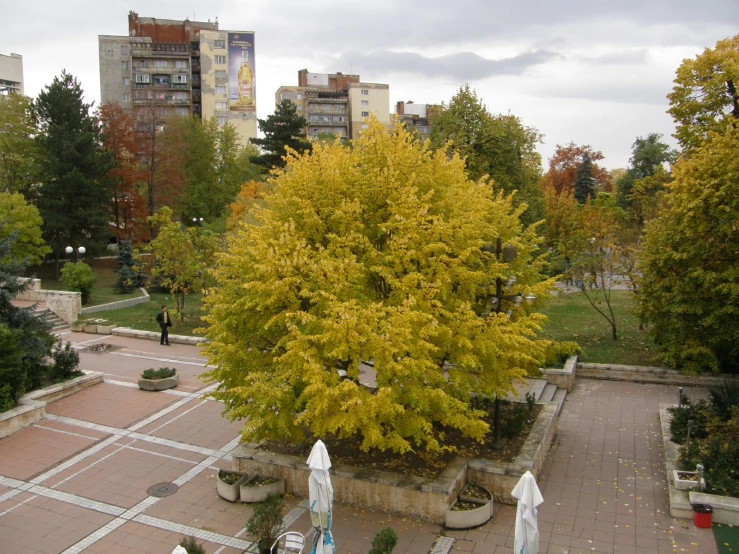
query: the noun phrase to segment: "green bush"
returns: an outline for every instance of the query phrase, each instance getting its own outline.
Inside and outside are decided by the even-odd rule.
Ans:
[[[729,419],[732,407],[739,407],[739,379],[725,379],[720,383],[709,388],[709,393],[712,406],[719,417],[725,420]]]
[[[138,284],[138,278],[137,273],[133,270],[134,262],[133,253],[130,240],[121,240],[118,245],[118,264],[115,271],[116,275],[115,290],[121,294],[130,292],[136,288]]]
[[[77,369],[79,364],[79,355],[72,347],[70,341],[63,345],[62,341],[58,341],[55,345],[51,355],[53,362],[51,369],[51,375],[54,380],[66,380],[80,375],[83,373]]]
[[[189,536],[191,537],[183,537],[179,544],[183,548],[187,551],[188,554],[207,554],[202,544],[198,543],[195,537]]]
[[[277,493],[273,493],[268,495],[265,501],[254,506],[253,513],[247,523],[246,528],[248,533],[258,544],[259,552],[264,552],[269,550],[276,539],[283,524],[282,503],[282,497]]]
[[[511,402],[509,405],[509,410],[507,416],[501,420],[501,436],[505,438],[512,438],[521,434],[526,426],[530,416],[530,412],[527,405],[519,402]]]
[[[372,541],[372,546],[369,554],[391,554],[397,543],[397,536],[393,529],[389,528],[384,528],[375,535]]]
[[[67,262],[61,270],[61,275],[60,280],[67,290],[79,292],[81,293],[82,304],[89,302],[91,292],[97,277],[90,266],[81,261],[75,263]]]
[[[4,412],[11,409],[15,407],[16,403],[13,392],[14,392],[12,386],[8,383],[0,383],[0,413]]]
[[[682,400],[681,407],[668,408],[673,417],[670,427],[672,441],[679,444],[683,444],[687,438],[688,421],[693,420],[694,422],[691,433],[691,437],[696,439],[705,438],[707,435],[707,424],[710,416],[708,404],[703,400],[693,403],[689,398],[685,397]]]
[[[144,370],[141,376],[143,379],[156,380],[172,377],[176,374],[176,369],[172,368],[162,367],[163,368],[155,369],[152,368]]]

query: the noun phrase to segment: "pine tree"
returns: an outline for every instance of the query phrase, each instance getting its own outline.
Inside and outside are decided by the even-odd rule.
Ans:
[[[297,113],[295,104],[288,100],[283,100],[277,107],[273,115],[268,116],[266,120],[259,119],[259,126],[265,137],[260,139],[250,138],[252,143],[262,148],[263,154],[251,158],[252,162],[268,169],[275,167],[282,168],[287,164],[283,158],[286,154],[285,147],[289,147],[300,154],[311,149],[311,143],[305,138],[305,128],[308,122]]]
[[[38,140],[44,154],[42,170],[42,182],[37,191],[36,203],[44,222],[44,233],[56,256],[58,276],[59,257],[65,247],[83,245],[90,251],[106,243],[110,233],[108,208],[112,194],[112,182],[105,177],[112,166],[111,155],[102,148],[99,123],[90,113],[91,104],[83,102],[83,91],[77,79],[65,71],[38,95],[35,107],[40,129]]]
[[[582,156],[582,161],[578,167],[576,179],[574,185],[574,196],[578,203],[583,204],[587,201],[588,197],[594,197],[594,183],[592,161],[589,154],[587,152]]]
[[[116,291],[122,293],[127,293],[133,290],[137,284],[137,277],[136,273],[133,269],[134,261],[132,251],[131,242],[127,240],[120,240],[118,246],[118,265],[115,271],[117,276],[115,284]]]

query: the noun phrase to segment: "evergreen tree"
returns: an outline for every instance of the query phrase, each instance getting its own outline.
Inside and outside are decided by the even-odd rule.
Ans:
[[[39,94],[35,107],[40,129],[38,140],[44,154],[42,169],[42,182],[36,192],[36,203],[44,222],[44,233],[56,256],[58,274],[59,256],[67,245],[83,245],[90,250],[105,243],[110,233],[108,208],[112,194],[111,181],[105,177],[112,166],[111,156],[102,146],[98,121],[90,113],[91,104],[84,103],[82,89],[77,79],[63,70],[61,77],[55,77],[53,82]]]
[[[594,197],[594,187],[595,181],[593,177],[593,173],[592,160],[587,152],[582,156],[582,161],[578,167],[576,179],[574,185],[574,196],[578,203],[583,204],[587,201],[588,197]]]
[[[0,239],[0,409],[8,409],[14,406],[21,395],[27,390],[39,385],[42,374],[46,367],[44,361],[51,353],[54,337],[49,333],[50,325],[36,316],[31,308],[23,308],[12,305],[11,300],[28,285],[19,281],[26,268],[26,261],[13,255],[16,236],[12,234]],[[5,224],[0,223],[0,237]]]
[[[250,142],[262,148],[263,154],[251,158],[252,162],[268,169],[275,167],[282,168],[287,164],[283,158],[286,154],[285,148],[289,147],[300,154],[311,149],[311,144],[305,136],[305,128],[308,122],[297,113],[295,104],[288,100],[283,100],[277,107],[273,115],[268,116],[266,120],[259,119],[259,126],[265,137],[260,139],[251,138]]]
[[[115,284],[116,291],[122,293],[127,293],[133,290],[137,285],[137,277],[136,273],[133,269],[134,261],[132,251],[131,241],[125,240],[121,240],[118,245],[118,265],[115,271],[117,276]]]

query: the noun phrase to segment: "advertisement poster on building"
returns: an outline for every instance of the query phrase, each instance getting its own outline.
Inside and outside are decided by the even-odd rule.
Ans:
[[[254,33],[228,33],[228,47],[229,105],[230,109],[242,111],[256,111],[255,78],[255,64]]]

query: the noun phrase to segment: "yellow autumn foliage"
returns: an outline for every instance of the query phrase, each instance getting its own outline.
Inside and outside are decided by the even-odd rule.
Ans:
[[[506,312],[487,314],[498,277],[506,284],[505,294],[523,293],[545,298],[552,284],[541,277],[544,261],[536,257],[536,226],[524,229],[518,220],[525,206],[513,209],[512,196],[492,193],[489,181],[467,179],[463,160],[417,142],[400,126],[390,132],[373,119],[368,128],[350,149],[337,144],[314,144],[311,154],[290,155],[285,169],[274,172],[264,204],[253,207],[254,222],[238,221],[212,272],[217,283],[205,298],[208,310],[205,353],[212,369],[204,375],[219,384],[212,396],[224,402],[228,418],[245,421],[241,437],[249,442],[270,439],[301,441],[307,428],[314,436],[361,437],[363,449],[443,449],[439,429],[451,426],[480,441],[489,428],[470,404],[471,395],[505,396],[530,369],[540,366],[553,343],[535,339],[544,317],[524,305],[505,304]],[[518,249],[518,257],[508,264],[481,248],[499,238]],[[360,384],[360,365],[368,361],[376,373],[376,390]],[[348,372],[348,379],[340,378],[339,369]]]

